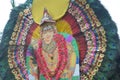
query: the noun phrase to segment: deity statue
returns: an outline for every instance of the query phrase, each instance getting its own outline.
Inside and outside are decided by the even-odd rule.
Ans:
[[[39,41],[38,42],[38,48],[35,52],[36,60],[38,67],[39,75],[37,76],[41,79],[39,80],[63,80],[65,79],[70,80],[74,80],[72,79],[78,80],[80,79],[79,74],[80,76],[79,69],[79,56],[76,55],[76,52],[72,44],[72,42],[74,39],[71,35],[67,34],[69,36],[66,38],[61,34],[58,33],[56,27],[55,23],[56,23],[49,14],[47,10],[45,9],[43,17],[40,24],[41,29],[40,31],[40,35],[41,37]],[[31,67],[29,68],[33,69],[35,68]],[[31,58],[30,61],[28,62],[31,62]],[[31,65],[32,67],[32,64],[28,64]],[[33,76],[35,77],[34,74]]]

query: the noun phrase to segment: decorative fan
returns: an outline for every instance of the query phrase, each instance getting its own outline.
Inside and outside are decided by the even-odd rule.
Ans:
[[[4,30],[0,46],[0,76],[2,80],[38,80],[39,77],[42,80],[77,80],[81,79],[82,80],[119,80],[120,78],[120,74],[119,69],[120,71],[119,62],[119,53],[118,48],[120,47],[119,44],[119,39],[117,33],[117,29],[115,24],[111,19],[111,18],[108,13],[100,3],[98,0],[70,0],[72,1],[66,0],[55,0],[51,1],[47,0],[27,0],[25,3],[17,7],[14,7],[11,13],[10,18]],[[49,45],[41,42],[43,40],[41,34],[51,29],[52,29],[51,24],[46,24],[47,28],[41,27],[40,22],[42,18],[45,7],[48,11],[48,12],[56,22],[55,24],[56,26],[55,30],[58,33],[54,35],[56,43],[52,42]],[[51,60],[54,60],[52,66],[50,66],[46,68],[45,67],[49,65],[49,62],[44,62],[46,61],[44,60],[49,61],[49,55]],[[57,72],[52,72],[48,70],[51,69],[52,71],[53,65],[59,65],[56,69]],[[58,50],[58,54],[60,53],[59,57],[59,61],[54,61],[58,59],[58,55],[54,54],[50,54],[57,49]],[[74,67],[69,69],[67,69],[69,66],[66,66],[71,63]],[[48,56],[44,54],[44,59],[41,55],[43,49],[43,54],[50,53]],[[55,60],[53,59],[52,55],[56,55]],[[68,76],[70,69],[72,72],[73,71],[70,76],[69,74]],[[68,56],[71,54],[72,58]],[[72,54],[73,51],[76,54]],[[44,48],[41,48],[41,44],[42,46]],[[56,64],[56,62],[58,63],[60,64]]]

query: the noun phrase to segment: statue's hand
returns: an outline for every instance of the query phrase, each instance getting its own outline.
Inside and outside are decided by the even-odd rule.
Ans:
[[[55,71],[51,71],[49,74],[50,77],[54,77],[55,75]]]

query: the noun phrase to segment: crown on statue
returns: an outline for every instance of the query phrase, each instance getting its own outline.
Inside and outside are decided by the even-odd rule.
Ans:
[[[42,18],[40,24],[41,25],[45,23],[55,23],[55,19],[54,21],[51,16],[49,14],[46,8],[44,8],[44,13]]]

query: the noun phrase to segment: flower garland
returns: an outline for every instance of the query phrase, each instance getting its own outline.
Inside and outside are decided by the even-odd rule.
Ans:
[[[55,80],[59,80],[60,77],[62,73],[66,66],[68,59],[68,55],[67,46],[65,40],[65,39],[62,35],[58,34],[56,34],[54,35],[54,39],[56,43],[56,44],[58,47],[58,52],[59,58],[56,69],[55,70],[55,77],[54,75],[55,79]],[[42,73],[46,79],[47,80],[52,80],[52,77],[48,74],[53,73],[48,69],[44,56],[43,58],[42,49],[42,42],[40,39],[38,45],[39,46],[37,51],[35,55],[36,55],[37,63],[41,74]]]

